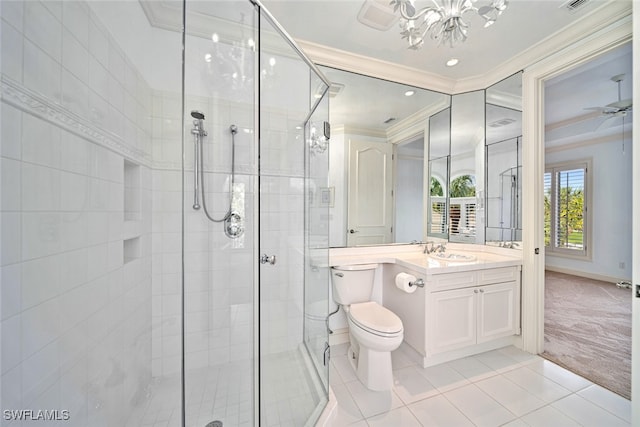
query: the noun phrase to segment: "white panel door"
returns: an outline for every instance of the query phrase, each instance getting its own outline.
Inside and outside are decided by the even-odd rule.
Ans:
[[[366,142],[366,141],[349,141],[348,207],[347,246],[381,244],[392,242],[393,206],[392,195],[392,144]]]

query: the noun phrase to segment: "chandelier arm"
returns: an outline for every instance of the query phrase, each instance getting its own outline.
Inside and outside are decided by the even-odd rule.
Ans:
[[[437,12],[439,12],[439,9],[433,8],[424,8],[417,12],[415,15],[411,16],[407,15],[406,10],[406,3],[402,3],[399,10],[400,10],[401,17],[409,21],[416,21],[422,16],[432,11]]]
[[[438,41],[438,45],[448,44],[452,47],[456,44],[464,42],[468,39],[468,23],[464,21],[463,16],[469,12],[474,12],[492,24],[496,20],[498,15],[507,8],[509,0],[491,0],[490,6],[484,6],[478,9],[474,4],[475,0],[431,0],[431,5],[416,11],[413,1],[405,0],[392,0],[391,4],[395,5],[395,11],[399,10],[403,21],[401,25],[402,30],[401,34],[402,38],[407,39],[411,49],[419,49],[423,45],[425,36],[429,33],[431,39]],[[489,18],[488,15],[492,10],[497,12],[495,17]],[[407,14],[410,8],[412,15]]]

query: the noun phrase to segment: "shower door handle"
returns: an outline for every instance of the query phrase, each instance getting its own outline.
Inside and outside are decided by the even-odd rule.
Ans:
[[[260,258],[260,263],[263,264],[270,263],[268,264],[274,265],[276,262],[276,256],[274,255],[268,256],[267,254],[263,254]]]

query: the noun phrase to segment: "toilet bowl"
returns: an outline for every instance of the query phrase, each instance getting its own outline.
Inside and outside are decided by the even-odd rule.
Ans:
[[[376,264],[332,267],[332,278],[333,298],[344,310],[347,315],[349,329],[350,345],[348,352],[348,358],[358,378],[367,388],[377,391],[391,390],[393,383],[391,352],[399,347],[403,340],[403,327],[401,319],[391,311],[375,302],[370,300],[373,284],[373,280]]]
[[[367,388],[377,391],[388,390],[392,388],[393,382],[391,352],[397,349],[403,341],[403,326],[401,321],[393,312],[374,302],[367,302],[351,305],[348,315],[350,342],[349,359],[359,379]]]

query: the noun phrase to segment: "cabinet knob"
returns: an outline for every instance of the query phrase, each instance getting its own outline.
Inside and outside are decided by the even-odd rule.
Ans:
[[[477,294],[479,291],[478,289],[475,289],[474,292],[475,293]]]
[[[484,293],[484,289],[480,289],[480,293]]]

